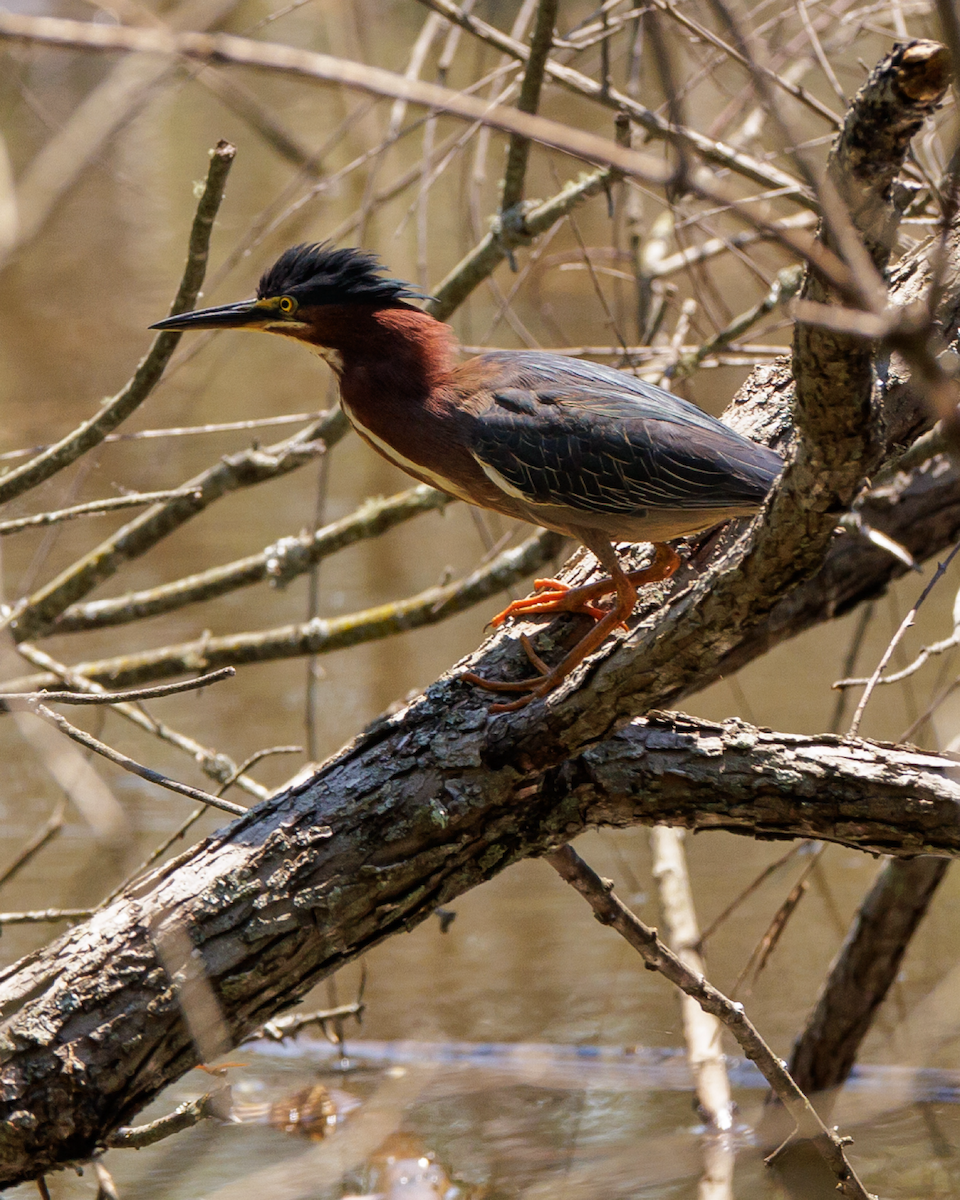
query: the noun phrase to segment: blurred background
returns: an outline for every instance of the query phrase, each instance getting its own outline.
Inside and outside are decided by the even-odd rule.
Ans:
[[[244,298],[284,247],[324,238],[377,251],[392,274],[433,289],[484,235],[497,209],[506,138],[441,115],[261,72],[14,44],[0,46],[0,326],[0,470],[68,432],[126,383],[175,294],[209,150],[223,137],[238,148],[213,235],[204,305]],[[218,1196],[269,1185],[272,1195],[389,1194],[388,1158],[428,1163],[422,1196],[695,1196],[702,1172],[676,996],[541,863],[531,860],[461,899],[447,932],[433,919],[367,955],[363,1025],[345,1024],[345,1047],[239,1051],[229,1077],[252,1116],[240,1126],[204,1125],[138,1155],[113,1150],[106,1160],[122,1197]],[[789,347],[790,323],[777,303],[690,372],[687,357],[768,295],[789,257],[771,244],[732,245],[735,222],[691,199],[616,181],[476,288],[450,320],[464,346],[574,348],[657,381],[719,414],[752,369]],[[182,340],[162,381],[119,433],[192,428],[190,434],[110,441],[3,510],[5,520],[127,492],[176,488],[232,453],[285,440],[337,401],[329,368],[287,341],[230,332]],[[149,703],[150,714],[238,764],[262,748],[297,745],[302,751],[264,758],[250,773],[267,789],[334,751],[392,704],[427,685],[478,643],[503,594],[422,628],[321,656],[256,663],[213,689]],[[864,1181],[887,1197],[958,1195],[958,1110],[946,1075],[924,1091],[913,1068],[960,1069],[955,876],[947,876],[865,1048],[863,1062],[888,1069],[851,1087],[842,1113]],[[144,621],[46,637],[36,644],[67,665],[183,642],[363,612],[467,575],[487,556],[531,533],[456,502],[340,551],[281,589],[262,583]],[[312,49],[515,103],[519,64],[411,0],[185,0],[181,3],[9,4],[10,9],[104,23],[206,28]],[[2,912],[92,908],[181,826],[192,804],[98,763],[124,817],[108,836],[64,797],[29,718],[0,721],[0,867],[56,817],[60,823],[41,849],[3,884]],[[246,556],[413,485],[350,433],[324,456],[272,482],[230,492],[84,598],[94,600],[148,589]],[[860,611],[790,641],[684,704],[687,712],[805,734],[846,729],[853,706],[838,712],[835,678],[870,672],[931,571],[930,564]],[[734,12],[774,67],[835,115],[897,38],[938,35],[928,5],[910,0],[744,3]],[[736,992],[777,1052],[785,1057],[878,864],[868,856],[830,846],[809,872],[804,897],[764,970]],[[661,13],[684,123],[791,174],[796,150],[822,165],[836,126],[810,106],[789,101],[791,147],[754,92],[748,72],[687,26]],[[665,81],[639,7],[562,0],[557,58],[665,113]],[[33,594],[132,518],[127,511],[2,538],[3,595],[8,604]],[[718,833],[686,840],[694,894],[703,928],[788,847]],[[706,943],[708,977],[729,993],[810,856],[803,849],[769,876]],[[658,922],[647,830],[590,833],[577,848],[646,920]],[[877,689],[860,732],[897,741],[956,675],[952,651],[900,686]],[[913,145],[919,199],[904,225],[898,253],[912,249],[939,219],[935,186],[953,149],[953,98]],[[269,1108],[321,1078],[364,1103],[331,1138],[310,1149]],[[211,785],[190,758],[101,708],[76,720],[137,760],[200,788]],[[735,1080],[741,1111],[735,1196],[779,1194],[749,1134],[764,1092],[747,1075]],[[895,665],[951,632],[960,572],[951,569],[903,641]],[[541,113],[612,138],[613,111],[547,82]],[[534,148],[524,195],[545,200],[586,168],[567,157]],[[960,703],[948,698],[911,739],[944,750],[960,741]],[[9,964],[66,927],[3,922],[0,955]],[[480,0],[473,13],[526,39],[536,5]],[[360,984],[359,964],[307,997],[306,1009],[351,1002]],[[731,175],[776,218],[807,220],[791,196]],[[91,1194],[91,1173],[48,1180],[52,1196]],[[147,1116],[208,1088],[194,1072]],[[6,680],[32,674],[9,640],[3,649]],[[716,13],[697,0],[677,11],[716,31]],[[168,853],[223,824],[208,813]],[[290,417],[298,422],[229,430],[197,428]],[[633,145],[672,153],[637,126]]]

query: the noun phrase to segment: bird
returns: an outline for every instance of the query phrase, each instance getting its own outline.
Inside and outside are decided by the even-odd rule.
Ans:
[[[462,676],[469,684],[517,698],[491,704],[491,712],[513,711],[551,692],[631,616],[641,586],[670,578],[681,559],[669,542],[760,511],[784,464],[778,452],[744,437],[690,403],[625,371],[552,352],[491,350],[461,362],[453,329],[413,303],[426,297],[408,283],[388,276],[378,257],[368,251],[321,242],[299,244],[286,250],[261,277],[253,299],[173,315],[150,326],[160,331],[255,329],[294,339],[324,359],[338,377],[342,410],[362,440],[406,473],[454,497],[574,537],[594,554],[608,575],[597,582],[576,588],[555,580],[536,580],[534,593],[507,606],[491,623],[499,625],[511,617],[563,612],[586,613],[595,623],[557,665],[548,667],[525,636],[522,641],[537,675],[517,681],[493,680],[469,671]],[[623,570],[614,542],[653,543],[653,561],[641,571]],[[612,594],[612,606],[597,603]]]

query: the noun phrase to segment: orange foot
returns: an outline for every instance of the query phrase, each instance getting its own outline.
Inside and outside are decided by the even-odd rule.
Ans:
[[[534,594],[512,602],[501,612],[491,619],[490,625],[497,627],[512,617],[534,615],[545,613],[572,612],[585,613],[600,621],[608,612],[591,602],[614,588],[611,581],[601,581],[601,583],[611,582],[610,588],[599,588],[598,584],[575,588],[554,579],[536,579],[534,583]]]
[[[490,680],[468,671],[461,677],[467,682],[491,691],[523,693],[518,699],[508,703],[497,703],[491,706],[491,712],[514,711],[547,694],[555,688],[619,626],[624,626],[636,602],[638,586],[666,579],[673,575],[680,563],[680,558],[672,547],[657,543],[653,562],[644,569],[600,580],[593,584],[574,589],[556,580],[536,580],[534,595],[512,603],[490,623],[497,626],[511,616],[563,612],[581,612],[594,617],[596,624],[556,667],[550,669],[535,651],[529,638],[523,635],[521,640],[528,657],[539,674],[534,678],[513,682]],[[612,592],[616,592],[616,601],[611,609],[600,609],[593,601]]]

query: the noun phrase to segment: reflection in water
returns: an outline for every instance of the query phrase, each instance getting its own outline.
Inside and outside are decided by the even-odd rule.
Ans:
[[[270,1196],[272,1200],[610,1200],[649,1200],[668,1196],[694,1200],[703,1168],[689,1073],[682,1052],[660,1048],[352,1041],[349,1067],[341,1070],[335,1048],[303,1038],[295,1044],[260,1043],[250,1048],[247,1068],[232,1070],[235,1123],[208,1123],[139,1153],[111,1151],[106,1160],[122,1198],[237,1200]],[[960,1143],[960,1072],[911,1072],[898,1067],[863,1070],[845,1091],[844,1120],[854,1134],[859,1163],[885,1182],[884,1200],[954,1195],[956,1146]],[[729,1141],[736,1155],[734,1196],[739,1200],[763,1200],[771,1195],[771,1177],[750,1127],[762,1115],[763,1082],[750,1064],[731,1062],[731,1079],[739,1109],[739,1122]],[[83,1181],[65,1174],[54,1178],[54,1198],[88,1197]],[[189,1094],[186,1078],[155,1107],[165,1110]],[[930,1175],[930,1130],[935,1137],[937,1166]],[[855,1127],[860,1099],[870,1125]],[[917,1172],[924,1173],[930,1186],[916,1189]],[[911,1190],[896,1183],[898,1178],[915,1180]]]
[[[346,1115],[362,1103],[359,1099],[339,1089],[329,1089],[321,1084],[314,1084],[299,1089],[287,1096],[264,1104],[234,1103],[231,1112],[232,1119],[242,1124],[265,1124],[284,1133],[304,1137],[311,1141],[319,1141],[332,1134]]]
[[[486,1192],[482,1189],[470,1188],[464,1189],[454,1184],[444,1168],[418,1135],[407,1132],[397,1132],[389,1137],[371,1158],[366,1174],[369,1190],[363,1194],[344,1196],[343,1200],[464,1200],[479,1199]]]

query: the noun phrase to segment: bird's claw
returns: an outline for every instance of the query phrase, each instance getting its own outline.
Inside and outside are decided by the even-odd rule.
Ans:
[[[491,619],[489,625],[498,627],[508,619],[515,617],[566,612],[585,614],[598,621],[604,618],[608,611],[593,603],[596,596],[596,587],[574,588],[554,579],[539,579],[534,581],[534,594],[512,602],[501,612]]]

